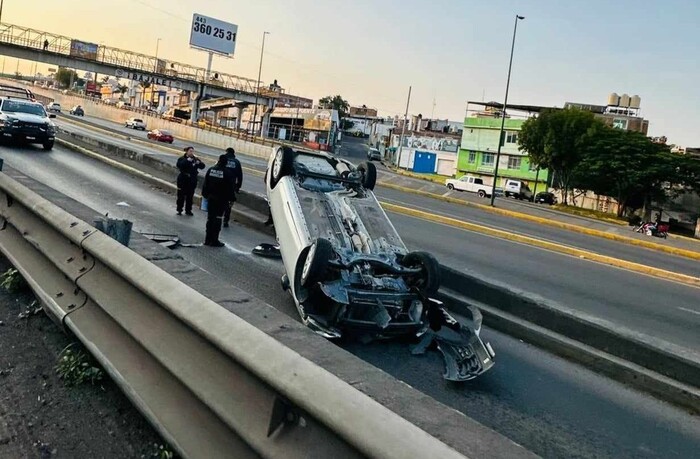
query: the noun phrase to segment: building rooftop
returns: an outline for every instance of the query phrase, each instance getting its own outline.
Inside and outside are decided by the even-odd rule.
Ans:
[[[532,105],[510,104],[507,105],[507,109],[518,110],[534,113],[538,113],[545,110],[557,109],[557,107],[545,106]],[[470,105],[474,105],[499,109],[503,109],[503,104],[495,101],[487,102],[471,101],[466,102]]]

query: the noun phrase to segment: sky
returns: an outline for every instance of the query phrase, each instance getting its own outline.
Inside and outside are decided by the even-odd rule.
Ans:
[[[263,31],[267,31],[261,81],[268,83],[275,79],[287,92],[315,99],[331,94],[340,94],[352,104],[377,108],[381,116],[404,114],[409,85],[412,89],[409,114],[463,121],[467,101],[503,101],[515,14],[526,16],[518,25],[508,103],[562,107],[566,101],[605,105],[609,92],[641,96],[641,114],[650,121],[650,136],[666,135],[671,143],[686,146],[700,146],[700,94],[696,82],[700,73],[700,35],[697,31],[700,18],[700,0],[248,0],[125,0],[101,2],[81,0],[5,0],[1,21],[153,55],[160,37],[158,56],[205,67],[207,54],[189,48],[189,33],[193,12],[238,24],[236,52],[234,58],[215,57],[213,69],[257,80]],[[30,73],[30,64],[22,61],[20,71]]]

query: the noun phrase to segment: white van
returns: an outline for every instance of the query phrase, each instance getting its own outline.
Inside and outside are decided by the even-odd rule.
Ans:
[[[520,180],[507,179],[504,188],[504,193],[505,197],[513,196],[517,199],[531,201],[533,197],[533,194],[527,184]]]

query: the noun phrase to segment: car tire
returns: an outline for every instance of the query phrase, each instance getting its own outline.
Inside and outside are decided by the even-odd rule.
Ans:
[[[362,179],[361,179],[363,187],[368,190],[373,190],[376,184],[377,172],[376,167],[373,163],[369,162],[365,162],[358,164],[357,169],[362,172]]]
[[[273,189],[279,181],[285,176],[292,174],[293,170],[294,156],[294,151],[289,147],[284,146],[277,149],[271,168],[272,168],[270,176],[270,185]]]
[[[479,190],[478,193],[477,193],[480,198],[485,198],[486,196],[486,192],[483,190]]]
[[[54,141],[52,139],[51,141],[47,141],[42,144],[44,150],[46,151],[50,151],[53,149],[54,145]]]
[[[450,183],[451,184],[447,184],[447,186],[448,190],[452,190],[450,191],[454,190],[454,185]]]
[[[440,265],[433,255],[427,252],[419,251],[411,252],[404,256],[401,262],[404,266],[411,267],[422,267],[422,276],[418,283],[415,285],[424,295],[429,296],[436,294],[440,286]]]
[[[327,268],[328,262],[333,255],[333,248],[331,242],[323,238],[319,238],[314,241],[306,252],[305,260],[301,268],[300,282],[303,287],[308,287],[322,278]]]

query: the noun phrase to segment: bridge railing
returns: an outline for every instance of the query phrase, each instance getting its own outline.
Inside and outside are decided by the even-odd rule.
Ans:
[[[215,86],[251,94],[255,94],[258,84],[256,80],[216,71],[212,71],[208,77],[204,68],[121,49],[98,44],[95,58],[82,57],[71,54],[71,42],[76,41],[88,42],[61,35],[11,24],[2,23],[0,27],[0,43],[8,44],[62,55],[85,61],[107,64],[131,71],[148,73],[171,79]],[[44,42],[48,40],[48,47],[44,49]]]

